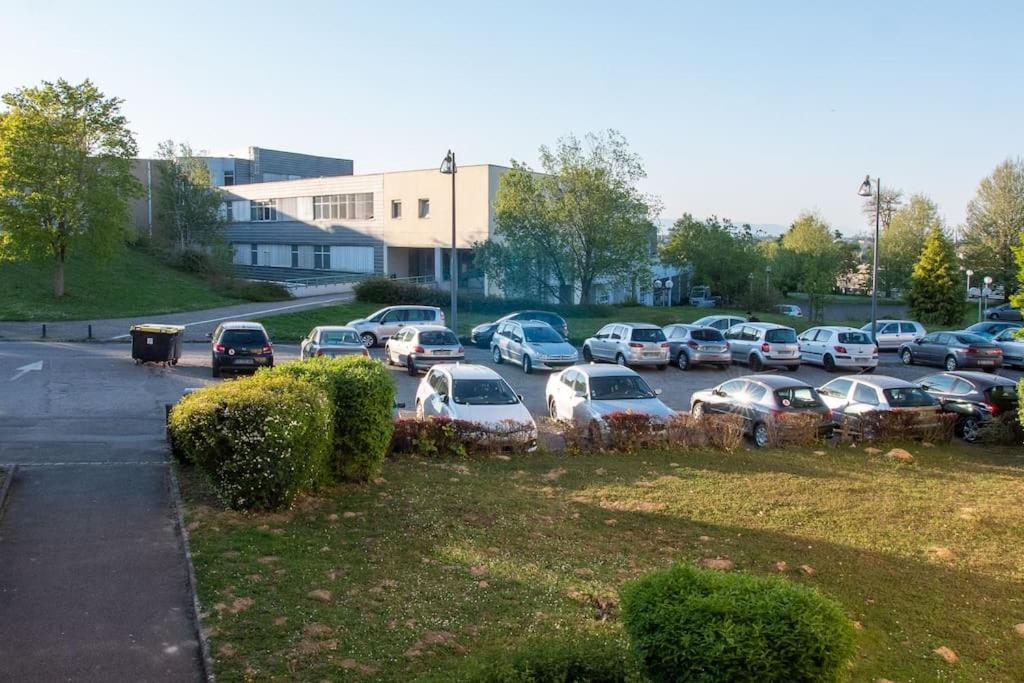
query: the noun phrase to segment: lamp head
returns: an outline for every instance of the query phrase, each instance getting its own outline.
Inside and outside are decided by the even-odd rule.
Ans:
[[[866,197],[872,196],[871,185],[871,180],[869,175],[867,175],[861,185],[858,192],[859,196]]]
[[[450,149],[441,164],[440,171],[443,174],[453,174],[457,172],[457,168],[455,160],[455,155]]]

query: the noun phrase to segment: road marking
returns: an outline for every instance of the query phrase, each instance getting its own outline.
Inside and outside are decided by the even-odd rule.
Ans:
[[[330,299],[315,302],[301,303],[295,304],[257,311],[247,312],[245,316],[252,317],[296,308],[313,307],[330,304],[339,301],[348,301],[352,299],[351,294]],[[189,327],[227,320],[238,319],[240,315],[229,315],[217,318],[183,324],[182,327]],[[130,333],[115,336],[108,339],[107,341],[114,341],[130,337]]]
[[[16,372],[10,379],[10,381],[14,381],[20,378],[29,372],[34,371],[41,371],[43,367],[43,362],[42,360],[32,363],[17,368]]]

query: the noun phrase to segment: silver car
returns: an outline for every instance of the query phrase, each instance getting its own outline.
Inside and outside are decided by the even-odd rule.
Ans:
[[[445,327],[437,325],[418,325],[405,327],[385,343],[384,355],[385,361],[390,365],[405,365],[410,375],[416,375],[419,370],[441,363],[458,362],[464,360],[464,348],[452,331]]]
[[[507,361],[521,365],[524,373],[529,374],[535,369],[552,369],[573,365],[578,361],[578,354],[575,348],[562,337],[555,329],[545,322],[524,320],[508,320],[499,325],[491,341],[492,360],[497,364]]]
[[[746,322],[745,318],[737,316],[721,315],[713,315],[709,316],[705,316],[694,321],[691,324],[696,326],[709,327],[716,329],[723,333],[730,328],[736,325]]]
[[[400,306],[390,306],[377,311],[367,318],[350,321],[347,326],[355,328],[359,333],[364,344],[368,349],[383,343],[408,324],[422,324],[445,325],[445,317],[440,308],[425,306],[402,305]]]
[[[682,371],[698,365],[714,365],[721,369],[731,365],[731,356],[728,343],[720,331],[713,328],[684,324],[671,324],[662,329],[670,345],[670,360]]]
[[[916,339],[923,337],[927,332],[923,325],[915,321],[907,320],[876,320],[876,344],[880,350],[896,350],[905,343],[912,342]],[[860,329],[871,335],[871,323],[867,323]]]
[[[588,362],[599,360],[614,362],[620,365],[653,365],[662,370],[666,368],[669,362],[669,344],[661,328],[655,325],[646,323],[613,323],[603,327],[592,337],[585,340],[583,347],[583,359]]]
[[[592,365],[582,365],[568,368],[550,376],[547,383],[546,396],[549,414],[552,419],[574,422],[578,426],[587,430],[593,439],[603,439],[607,429],[606,418],[611,414],[628,412],[647,415],[656,423],[663,423],[676,414],[657,397],[662,391],[652,389],[641,376],[629,368]]]
[[[300,344],[300,359],[304,360],[318,356],[337,357],[347,355],[359,355],[368,356],[367,350],[364,346],[358,331],[351,327],[339,326],[319,326],[313,328]]]
[[[836,414],[854,418],[873,413],[893,411],[908,411],[932,415],[937,415],[940,410],[938,401],[912,382],[887,376],[877,376],[867,377],[859,375],[836,378],[819,388],[818,392],[828,407]]]
[[[1004,366],[1017,367],[1024,367],[1024,337],[1020,336],[1021,330],[1016,328],[1004,329],[991,340],[1003,350],[1003,362]]]
[[[758,372],[767,367],[783,367],[791,371],[798,371],[801,360],[800,349],[795,331],[791,328],[771,323],[745,322],[728,329],[724,336],[729,343],[732,359],[737,362],[747,364],[752,371]]]

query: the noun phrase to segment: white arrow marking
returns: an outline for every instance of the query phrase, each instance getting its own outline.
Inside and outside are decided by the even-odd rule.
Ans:
[[[43,367],[43,361],[38,361],[36,362],[25,365],[17,369],[16,373],[11,377],[10,381],[14,381],[31,371],[41,371]]]

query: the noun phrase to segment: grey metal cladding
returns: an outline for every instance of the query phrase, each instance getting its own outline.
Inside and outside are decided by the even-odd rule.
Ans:
[[[305,178],[353,175],[353,160],[326,157],[255,147],[251,151],[253,165],[252,172],[252,178],[258,182],[262,181],[264,173],[278,174],[285,176],[293,175]]]
[[[262,223],[235,223],[228,226],[227,231],[228,242],[237,243],[288,244],[328,245],[341,246],[380,246],[383,250],[383,240],[342,225],[321,226],[299,221],[277,221]]]
[[[235,159],[235,184],[248,184],[252,182],[251,167],[250,161],[246,159]]]

